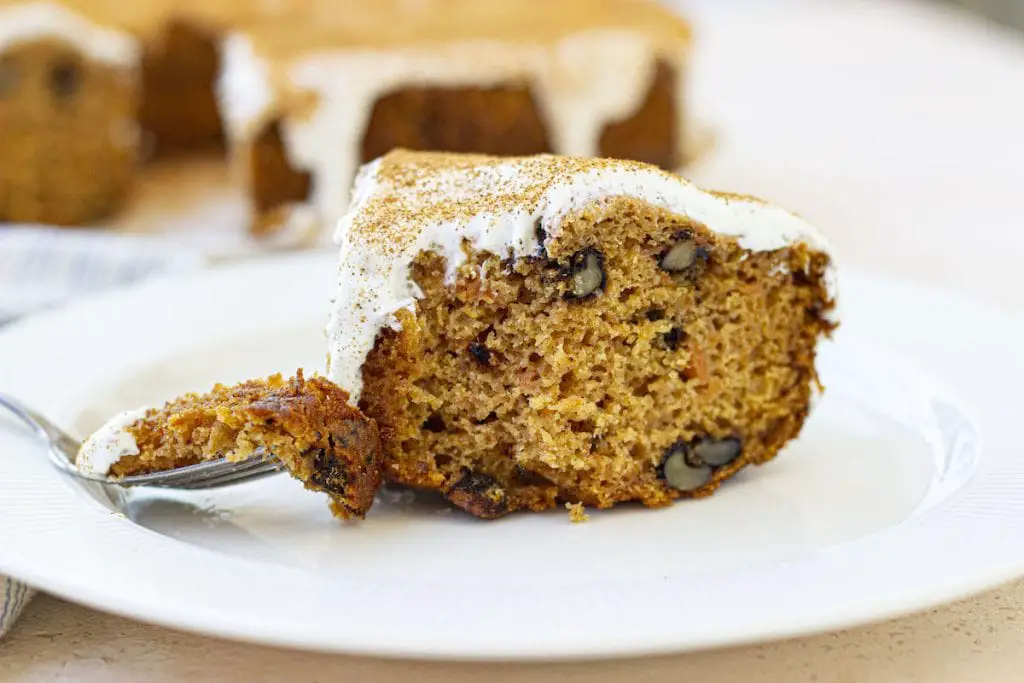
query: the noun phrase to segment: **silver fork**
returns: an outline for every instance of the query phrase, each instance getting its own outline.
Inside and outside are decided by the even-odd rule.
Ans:
[[[64,473],[80,479],[123,487],[151,487],[193,490],[216,488],[255,480],[278,473],[285,467],[278,459],[265,457],[265,453],[258,452],[245,460],[234,462],[222,458],[201,463],[147,474],[135,475],[118,478],[100,474],[82,472],[76,467],[75,463],[81,444],[47,419],[10,397],[0,394],[0,405],[29,426],[48,446],[49,459],[54,466]]]

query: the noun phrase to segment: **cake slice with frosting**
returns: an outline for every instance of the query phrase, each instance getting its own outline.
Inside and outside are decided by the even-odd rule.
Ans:
[[[381,481],[377,425],[348,404],[348,394],[320,376],[306,379],[301,371],[289,380],[277,375],[232,386],[217,385],[207,394],[186,394],[159,408],[127,411],[113,418],[84,442],[75,465],[82,471],[122,477],[182,467],[220,458],[238,461],[261,454],[281,460],[293,476],[303,482],[307,489],[329,493],[335,515],[345,518],[362,518],[371,506]]]
[[[631,500],[655,507],[710,494],[743,468],[769,461],[803,428],[818,381],[815,364],[816,345],[836,327],[833,263],[825,237],[795,214],[753,198],[705,191],[653,166],[632,162],[541,156],[510,158],[396,151],[362,168],[355,186],[353,204],[335,234],[341,251],[338,289],[329,324],[329,374],[380,427],[385,480],[441,492],[454,504],[481,518],[495,518],[517,510],[543,510],[567,503],[605,508]]]

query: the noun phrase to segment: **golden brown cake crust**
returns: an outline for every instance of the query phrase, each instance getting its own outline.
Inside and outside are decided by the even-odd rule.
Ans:
[[[319,0],[290,0],[286,3],[263,0],[152,0],[136,1],[114,0],[59,0],[60,4],[98,24],[130,33],[146,40],[158,40],[168,25],[177,22],[186,22],[195,27],[219,32],[233,27],[278,20],[290,15],[304,15],[317,6]],[[26,0],[0,0],[0,6],[20,4]]]
[[[135,34],[146,40],[159,36],[169,23],[181,21],[200,28],[217,30],[233,29],[245,32],[268,57],[285,62],[292,56],[331,48],[382,49],[479,40],[538,43],[552,42],[581,31],[626,30],[641,32],[669,51],[691,43],[691,27],[676,14],[653,0],[558,0],[556,9],[549,0],[416,0],[292,0],[151,0],[127,2],[123,0],[60,0],[62,4],[98,24]],[[26,0],[0,0],[0,7],[21,4]]]
[[[690,45],[691,28],[677,13],[653,0],[558,0],[557,5],[548,0],[426,0],[380,0],[349,2],[333,0],[303,0],[298,11],[279,13],[273,22],[262,20],[243,22],[240,28],[262,53],[285,67],[292,58],[339,49],[382,50],[481,41],[509,43],[551,43],[581,32],[626,31],[644,34],[665,54],[676,54]]]
[[[141,453],[120,459],[110,471],[114,476],[124,476],[183,466],[222,457],[234,460],[243,460],[261,451],[272,453],[310,490],[326,492],[332,497],[332,508],[338,516],[361,518],[368,512],[381,481],[380,449],[376,424],[348,403],[348,394],[332,383],[320,377],[305,378],[301,370],[289,380],[277,375],[232,386],[217,385],[207,394],[187,394],[148,414],[127,429],[135,438]]]

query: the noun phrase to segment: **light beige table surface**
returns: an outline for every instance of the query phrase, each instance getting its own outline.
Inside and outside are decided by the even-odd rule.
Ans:
[[[696,11],[702,60],[694,86],[701,116],[718,124],[717,153],[695,172],[701,182],[769,196],[800,211],[832,233],[841,261],[969,292],[1023,314],[1021,257],[1024,249],[1024,39],[929,5],[897,2],[785,2],[738,0],[726,3],[701,2]],[[741,649],[608,663],[522,666],[390,662],[287,652],[178,633],[109,616],[47,597],[36,599],[8,639],[0,643],[0,682],[35,683],[45,681],[399,681],[461,683],[516,681],[698,681],[854,683],[860,681],[950,683],[1024,682],[1024,580],[952,606],[848,632]]]
[[[484,683],[529,681],[533,683],[640,683],[670,681],[698,681],[702,683],[852,683],[864,681],[894,683],[1013,683],[1024,680],[1024,581],[975,599],[917,616],[854,631],[763,646],[668,657],[589,664],[516,665],[385,662],[366,659],[299,653],[224,642],[138,624],[45,597],[34,603],[9,641],[0,645],[0,681],[62,681],[88,683],[199,681],[213,683],[234,681],[263,682]]]

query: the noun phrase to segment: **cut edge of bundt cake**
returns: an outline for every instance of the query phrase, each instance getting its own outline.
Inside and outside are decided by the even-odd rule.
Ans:
[[[629,500],[660,507],[678,498],[706,496],[746,465],[766,462],[800,432],[818,382],[814,361],[817,341],[834,329],[835,279],[827,242],[814,228],[790,212],[749,197],[707,192],[656,168],[638,163],[543,156],[508,158],[395,151],[362,169],[351,210],[339,226],[340,282],[329,325],[330,377],[351,393],[380,427],[386,480],[439,491],[453,503],[479,517],[494,518],[519,509],[543,510],[568,502],[604,508]]]

